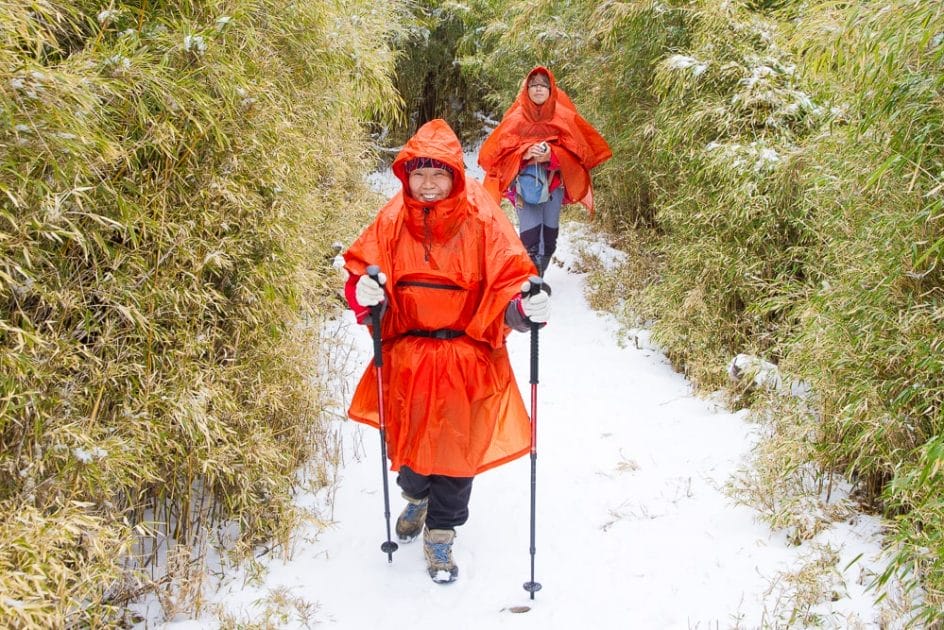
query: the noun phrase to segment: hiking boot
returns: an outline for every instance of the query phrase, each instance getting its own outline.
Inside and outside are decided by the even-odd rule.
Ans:
[[[420,534],[423,529],[427,513],[428,503],[428,498],[416,499],[403,493],[403,498],[407,500],[407,504],[401,513],[397,520],[395,529],[400,543],[407,543],[411,542]]]
[[[429,576],[437,583],[450,583],[456,580],[458,575],[458,568],[454,561],[452,553],[452,547],[455,537],[455,531],[450,529],[424,529],[424,552]]]

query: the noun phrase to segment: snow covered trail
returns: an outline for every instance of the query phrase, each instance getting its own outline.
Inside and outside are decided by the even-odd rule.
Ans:
[[[530,579],[529,529],[530,463],[528,456],[478,476],[474,482],[469,523],[459,529],[454,552],[461,570],[457,583],[434,585],[425,573],[421,540],[401,545],[390,564],[379,546],[385,539],[378,431],[342,419],[347,396],[370,357],[371,345],[367,330],[354,324],[349,311],[330,327],[339,349],[332,361],[340,363],[350,347],[348,374],[335,387],[340,396],[332,429],[343,454],[335,488],[298,498],[329,526],[304,525],[298,532],[290,560],[263,558],[267,572],[260,581],[247,579],[248,572],[231,573],[211,599],[233,620],[257,620],[273,592],[315,605],[304,615],[286,614],[277,627],[304,627],[313,622],[341,630],[420,628],[478,629],[667,628],[771,628],[778,572],[798,566],[805,552],[755,520],[754,511],[733,505],[721,490],[753,443],[753,427],[741,413],[729,413],[712,402],[694,396],[686,380],[672,370],[663,356],[645,343],[620,348],[615,320],[591,310],[583,297],[582,276],[569,271],[583,225],[564,224],[556,263],[546,273],[553,290],[550,324],[541,332],[538,418],[536,580],[544,586],[532,602],[521,584]],[[871,600],[854,580],[846,580],[842,595],[824,611],[825,627],[846,627],[850,618],[872,628]],[[878,553],[877,525],[866,518],[843,534],[837,566],[841,569],[861,552],[868,556]],[[529,334],[511,333],[510,350],[521,392],[529,402]],[[389,473],[392,523],[403,506],[393,473]],[[165,627],[214,627],[220,622],[206,618]]]

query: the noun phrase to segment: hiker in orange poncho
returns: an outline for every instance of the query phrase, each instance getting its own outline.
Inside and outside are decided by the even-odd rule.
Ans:
[[[527,331],[533,323],[546,323],[549,303],[546,293],[521,298],[533,268],[509,220],[477,181],[465,177],[462,148],[457,137],[445,121],[437,119],[423,125],[395,158],[391,169],[404,186],[382,209],[344,255],[347,273],[346,296],[359,322],[367,323],[369,307],[382,308],[383,395],[388,456],[407,504],[395,526],[400,542],[411,542],[423,530],[428,573],[437,582],[452,582],[459,573],[451,553],[456,527],[466,523],[473,476],[530,452],[530,421],[512,372],[504,340],[512,329]],[[358,384],[348,414],[353,420],[379,427],[376,371],[369,366]],[[380,266],[379,283],[365,273],[369,265]]]
[[[484,142],[480,150],[478,161],[486,173],[484,186],[498,202],[504,193],[518,211],[520,237],[540,275],[544,273],[556,248],[560,214],[562,204],[580,202],[593,214],[593,199],[589,171],[611,157],[610,147],[593,126],[578,114],[570,98],[556,84],[553,74],[546,68],[538,66],[529,72],[515,101],[506,112],[500,123]]]

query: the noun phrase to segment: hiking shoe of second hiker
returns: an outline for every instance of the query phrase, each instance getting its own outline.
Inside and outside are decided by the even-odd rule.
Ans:
[[[407,500],[407,504],[401,513],[397,520],[395,528],[398,538],[401,543],[408,543],[413,541],[423,530],[428,508],[428,498],[418,499],[413,498],[405,494],[401,495]]]
[[[444,584],[454,582],[458,576],[458,568],[453,559],[452,548],[455,537],[455,531],[450,529],[425,529],[424,534],[424,553],[427,564],[428,574],[434,582]]]

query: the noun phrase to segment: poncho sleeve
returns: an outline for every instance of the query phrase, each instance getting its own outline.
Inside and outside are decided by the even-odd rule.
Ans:
[[[530,259],[511,223],[500,208],[477,182],[470,182],[470,198],[477,211],[476,220],[481,222],[483,237],[483,254],[484,276],[482,299],[475,315],[466,328],[467,334],[496,348],[501,346],[510,329],[504,322],[504,314],[509,302],[520,292],[521,285],[532,273],[533,267]]]

